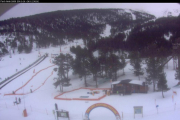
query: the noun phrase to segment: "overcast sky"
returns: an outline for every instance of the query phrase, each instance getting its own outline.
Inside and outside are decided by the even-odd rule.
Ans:
[[[171,11],[178,10],[180,13],[180,4],[174,3],[20,3],[12,8],[1,16],[0,15],[0,20],[8,19],[14,17],[19,17],[32,15],[40,13],[53,11],[62,10],[82,9],[91,8],[123,8],[137,10],[142,10],[148,13],[155,15],[156,17],[160,17],[163,15],[163,11],[167,10]]]

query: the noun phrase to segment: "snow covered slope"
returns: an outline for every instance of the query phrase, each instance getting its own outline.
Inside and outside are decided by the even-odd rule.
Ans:
[[[167,67],[164,68],[168,82],[168,86],[172,89],[164,93],[165,97],[166,98],[162,98],[161,92],[152,92],[152,86],[149,86],[149,91],[147,94],[141,93],[137,93],[129,95],[122,96],[118,95],[113,95],[107,96],[99,101],[77,101],[73,100],[69,101],[59,100],[55,100],[54,97],[60,93],[59,88],[55,89],[53,85],[54,81],[53,78],[57,76],[57,72],[53,72],[53,75],[48,78],[48,77],[52,72],[54,67],[51,67],[38,74],[23,88],[19,89],[18,93],[26,93],[30,91],[30,89],[35,90],[38,86],[42,86],[40,88],[32,93],[25,95],[8,95],[4,96],[3,94],[12,93],[12,91],[17,89],[27,82],[34,74],[33,71],[29,71],[16,80],[15,80],[0,91],[0,119],[5,120],[14,120],[14,118],[21,120],[41,120],[39,119],[48,120],[56,119],[52,111],[55,109],[54,104],[57,103],[59,109],[63,109],[69,111],[71,120],[82,120],[87,109],[87,108],[96,103],[105,103],[109,104],[115,108],[120,114],[122,118],[122,111],[123,113],[123,120],[127,120],[134,119],[134,115],[133,106],[143,106],[143,117],[140,115],[135,115],[135,119],[142,120],[167,120],[171,119],[175,120],[179,120],[180,116],[180,103],[179,98],[180,88],[172,87],[178,83],[174,78],[175,71],[173,69],[173,61],[171,60],[168,64],[168,70]],[[90,120],[99,120],[101,119],[106,120],[116,120],[114,114],[108,109],[101,107],[99,107],[92,110],[90,114]],[[23,58],[27,61],[22,64],[30,63],[31,58],[37,57],[39,51],[35,51],[30,54],[17,54],[10,58],[7,57],[3,63],[12,65],[19,64],[19,61],[12,60],[20,57]],[[64,88],[64,92],[69,91],[77,88],[84,87],[84,81],[81,81],[76,75],[72,75],[72,70],[70,76],[72,86]],[[132,71],[129,69],[133,69],[129,62],[125,68],[125,74],[126,75],[122,76],[123,70],[118,71],[119,80],[128,78],[137,80],[138,78],[134,76]],[[41,70],[51,65],[50,60],[51,59],[50,55],[47,59],[37,66],[35,68],[36,73]],[[45,49],[40,50],[41,53],[59,53],[59,47],[53,48],[52,46],[51,48]],[[9,72],[15,70],[5,66],[0,68],[1,74],[5,74],[9,74]],[[98,86],[101,88],[110,88],[111,86],[109,81]],[[69,51],[70,44],[62,47],[62,53],[68,53]],[[15,101],[15,97],[21,98],[22,103],[14,106],[13,103]],[[29,116],[23,118],[22,113],[25,107]],[[82,91],[76,93],[74,90],[73,96],[80,96]],[[141,80],[145,80],[146,73],[145,75],[141,76]],[[156,105],[159,105],[158,114],[157,113]],[[63,97],[71,97],[71,94],[66,94],[68,95]],[[177,92],[177,95],[173,94],[173,90]],[[82,44],[79,40],[77,44]],[[94,82],[89,77],[89,81]],[[17,67],[19,70],[22,66]],[[3,62],[0,62],[1,67]],[[174,96],[172,100],[172,95]],[[145,67],[145,65],[142,66]]]

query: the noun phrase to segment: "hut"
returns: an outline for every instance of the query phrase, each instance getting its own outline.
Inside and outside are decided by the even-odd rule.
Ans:
[[[117,93],[125,95],[125,94],[138,93],[147,93],[148,89],[148,87],[145,83],[144,81],[137,80],[127,79],[123,79],[125,80],[115,81],[111,83],[111,87],[112,93]]]

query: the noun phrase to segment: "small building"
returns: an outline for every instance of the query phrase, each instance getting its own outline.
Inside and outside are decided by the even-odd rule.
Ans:
[[[145,83],[144,81],[137,80],[127,79],[123,79],[125,80],[115,81],[111,83],[111,87],[112,93],[121,94],[126,95],[124,94],[139,93],[147,93],[148,89],[148,87]]]

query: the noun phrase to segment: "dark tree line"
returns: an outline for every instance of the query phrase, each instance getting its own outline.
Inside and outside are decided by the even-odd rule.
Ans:
[[[63,39],[66,38],[69,40],[82,38],[84,40],[89,42],[89,37],[97,39],[99,39],[99,36],[104,29],[106,25],[107,24],[111,25],[111,35],[115,37],[117,33],[119,33],[136,25],[147,20],[150,20],[156,18],[152,15],[146,14],[147,13],[142,13],[131,10],[137,17],[137,19],[132,21],[132,17],[129,13],[123,12],[125,10],[121,9],[86,9],[84,10],[72,10],[58,11],[33,15],[25,17],[17,18],[13,18],[6,20],[0,21],[0,27],[1,25],[0,34],[3,35],[12,35],[17,37],[18,36],[35,36],[36,38],[36,43],[37,43],[39,47],[47,47],[51,44],[56,45],[63,44]],[[121,14],[118,13],[122,10]],[[59,42],[59,38],[60,40],[62,42]]]

